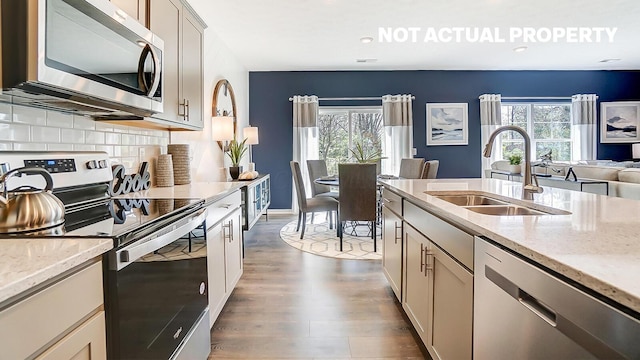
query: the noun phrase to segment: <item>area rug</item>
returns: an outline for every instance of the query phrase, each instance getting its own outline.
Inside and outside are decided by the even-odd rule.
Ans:
[[[377,252],[373,252],[373,239],[367,235],[369,228],[365,225],[359,225],[354,228],[350,226],[346,226],[343,236],[343,252],[339,250],[340,242],[335,229],[329,229],[328,222],[321,222],[317,218],[316,223],[307,223],[303,240],[300,239],[300,231],[296,232],[296,228],[297,220],[292,221],[283,227],[280,231],[280,235],[281,239],[294,248],[317,255],[343,259],[372,260],[380,260],[382,257],[382,241],[380,235],[380,228],[377,229]]]

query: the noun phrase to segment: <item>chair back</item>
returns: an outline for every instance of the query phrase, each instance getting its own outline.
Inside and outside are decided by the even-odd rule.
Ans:
[[[423,172],[424,158],[402,158],[401,161],[400,168],[399,177],[407,179],[420,179]]]
[[[304,211],[307,207],[306,194],[302,176],[300,166],[298,162],[292,161],[291,160],[290,165],[294,182],[294,186],[296,190],[297,199],[300,210]]]
[[[339,210],[339,221],[349,220],[360,221],[376,221],[376,181],[376,164],[339,164],[339,189],[340,193]]]
[[[439,160],[430,160],[425,162],[423,171],[421,179],[435,179],[437,176],[437,174],[439,166]]]
[[[307,166],[309,175],[309,179],[311,184],[312,198],[319,194],[326,193],[330,191],[330,187],[326,185],[323,185],[315,183],[314,180],[328,175],[327,166],[325,160],[307,160]]]

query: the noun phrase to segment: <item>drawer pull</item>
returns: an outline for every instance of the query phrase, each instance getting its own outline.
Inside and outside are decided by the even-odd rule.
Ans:
[[[424,255],[425,249],[424,244],[421,243],[421,251],[420,260],[421,258],[420,270],[421,274],[424,270],[424,265],[425,267],[424,258],[425,258]]]

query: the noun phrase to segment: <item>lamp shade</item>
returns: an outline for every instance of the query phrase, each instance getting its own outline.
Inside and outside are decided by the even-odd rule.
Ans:
[[[253,127],[249,126],[251,127],[245,127],[243,130],[243,137],[247,139],[246,144],[253,145],[259,144],[258,128],[257,127]]]
[[[219,141],[229,141],[234,140],[234,118],[229,116],[213,116],[212,119],[212,140]]]
[[[636,143],[632,144],[632,158],[635,159],[640,159],[640,143]]]

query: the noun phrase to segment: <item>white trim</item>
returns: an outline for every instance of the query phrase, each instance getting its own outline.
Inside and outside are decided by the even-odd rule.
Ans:
[[[292,215],[296,213],[291,209],[270,209],[269,207],[268,212],[268,214],[271,215]]]

